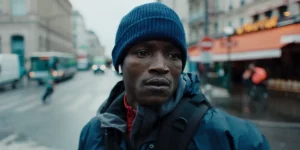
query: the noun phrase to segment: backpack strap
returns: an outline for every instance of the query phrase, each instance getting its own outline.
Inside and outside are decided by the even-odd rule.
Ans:
[[[174,111],[167,116],[162,123],[162,125],[159,132],[158,137],[156,148],[159,150],[186,150],[194,135],[196,130],[200,123],[200,121],[211,106],[202,94],[200,94],[193,97],[192,99],[190,98],[183,99],[175,108]]]
[[[122,138],[123,137],[120,131],[117,130],[112,128],[106,128],[105,131],[104,139],[105,145],[105,150],[121,150],[120,146]]]

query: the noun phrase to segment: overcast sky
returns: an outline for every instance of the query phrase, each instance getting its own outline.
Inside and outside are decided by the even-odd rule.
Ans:
[[[114,45],[114,41],[117,28],[120,21],[123,16],[136,6],[137,6],[141,4],[152,2],[157,0],[69,0],[71,1],[73,5],[73,9],[75,9],[79,11],[82,15],[84,17],[87,28],[92,30],[96,32],[96,33],[99,37],[100,41],[105,47],[106,51],[106,55],[111,56],[111,51]]]

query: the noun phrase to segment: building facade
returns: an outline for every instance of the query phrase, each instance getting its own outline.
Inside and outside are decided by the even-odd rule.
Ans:
[[[166,5],[171,8],[175,11],[176,11],[180,18],[182,23],[183,23],[184,28],[186,33],[186,40],[189,41],[189,31],[190,33],[188,24],[189,18],[189,8],[188,1],[190,0],[157,0],[160,2]]]
[[[297,66],[300,62],[300,0],[214,0],[209,0],[209,35],[214,38],[213,47],[211,52],[213,63],[212,68],[216,73],[221,67],[225,72],[224,76],[215,76],[215,81],[221,82],[225,81],[236,86],[226,86],[229,88],[237,87],[242,89],[243,85],[242,75],[245,70],[247,65],[254,62],[257,66],[265,68],[268,73],[268,82],[267,86],[270,92],[279,93],[286,93],[282,95],[295,97],[293,96],[300,96],[300,67]],[[195,16],[200,16],[196,19],[190,21],[190,33],[194,33],[190,38],[191,43],[188,50],[190,60],[195,63],[202,64],[201,55],[201,51],[197,45],[197,40],[203,38],[204,22],[204,14],[203,10],[204,0],[189,0],[190,8],[190,20]],[[292,116],[298,113],[298,108],[292,107],[291,111],[277,110],[281,112]],[[231,34],[225,34],[225,27],[233,29]],[[283,108],[276,105],[277,109]]]
[[[214,38],[214,47],[212,50],[213,58],[213,62],[239,61],[250,61],[275,58],[281,58],[283,50],[287,45],[299,42],[300,38],[299,30],[300,0],[218,0],[209,1],[209,35]],[[197,62],[202,62],[201,57],[201,51],[197,46],[198,41],[204,36],[204,13],[203,9],[204,4],[204,0],[190,0],[189,2],[190,8],[190,36],[189,55],[192,61]],[[231,36],[231,44],[225,39],[227,36],[224,32],[225,27],[231,27],[234,31]],[[198,18],[192,16],[198,16]]]
[[[84,17],[77,11],[73,11],[73,16],[72,20],[73,24],[73,42],[74,48],[75,48],[78,55],[83,55],[87,57],[100,56],[104,56],[104,47],[102,46],[98,37],[93,31],[87,29],[87,28],[85,24]]]
[[[83,16],[77,11],[73,11],[72,21],[73,25],[73,45],[76,50],[77,55],[78,53],[87,55],[88,51],[88,49],[89,41],[87,32],[88,30],[85,24],[85,22]]]
[[[88,32],[88,36],[89,40],[88,39],[89,46],[88,44],[89,50],[90,55],[95,56],[104,56],[105,54],[105,50],[103,46],[102,46],[98,37],[93,31],[89,30]]]
[[[48,51],[54,51],[63,52],[74,53],[72,42],[72,24],[71,20],[72,12],[72,6],[69,0],[0,0],[0,53],[17,53],[20,57],[20,62],[21,66],[26,66],[27,69],[29,69],[29,63],[28,59],[32,54],[33,52]]]

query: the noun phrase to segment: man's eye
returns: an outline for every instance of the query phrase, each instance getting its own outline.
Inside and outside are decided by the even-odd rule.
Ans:
[[[135,53],[138,57],[143,58],[144,58],[150,55],[149,52],[148,52],[144,50],[139,50],[141,51],[138,51]]]
[[[168,56],[170,59],[177,60],[181,59],[181,54],[179,53],[169,53]]]

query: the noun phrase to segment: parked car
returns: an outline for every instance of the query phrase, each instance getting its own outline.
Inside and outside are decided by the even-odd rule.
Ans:
[[[12,85],[12,88],[16,88],[19,80],[20,80],[20,68],[19,59],[18,55],[14,54],[0,54],[0,86],[3,86],[8,84]]]

